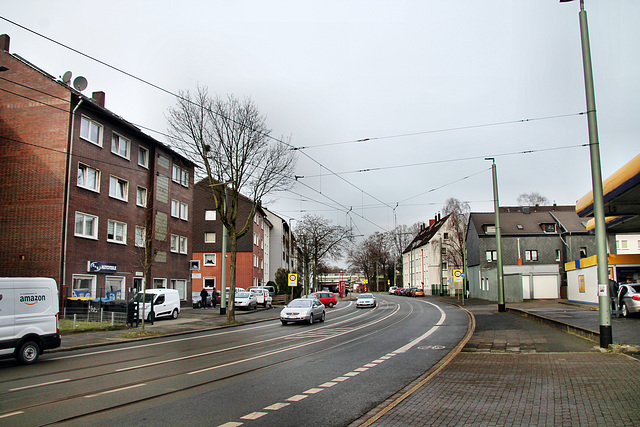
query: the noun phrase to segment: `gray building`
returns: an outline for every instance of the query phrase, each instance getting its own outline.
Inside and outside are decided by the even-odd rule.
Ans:
[[[567,281],[564,265],[568,262],[595,254],[595,236],[586,230],[586,221],[578,217],[573,206],[554,206],[517,207],[500,207],[500,216],[502,243],[502,254],[506,302],[517,302],[529,299],[545,299],[566,298]],[[494,301],[498,301],[497,286],[497,251],[495,235],[495,219],[494,212],[488,213],[470,213],[467,231],[467,283],[470,297]]]

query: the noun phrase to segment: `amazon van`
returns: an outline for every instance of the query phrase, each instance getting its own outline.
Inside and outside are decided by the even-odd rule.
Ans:
[[[35,363],[43,351],[59,347],[61,343],[61,338],[59,326],[59,306],[58,289],[55,280],[48,278],[0,278],[0,357],[15,357],[21,364],[28,364]]]

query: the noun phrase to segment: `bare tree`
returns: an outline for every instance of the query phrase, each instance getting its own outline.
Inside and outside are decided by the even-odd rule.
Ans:
[[[305,293],[310,282],[313,288],[317,287],[318,268],[323,262],[330,258],[335,259],[341,256],[348,243],[353,239],[351,229],[344,227],[332,225],[328,219],[315,215],[310,215],[306,214],[296,227],[295,231],[300,257],[304,272]]]
[[[443,215],[450,216],[449,220],[452,234],[449,239],[443,240],[443,245],[446,249],[446,253],[444,261],[456,268],[462,268],[464,265],[464,243],[467,225],[470,213],[470,205],[466,202],[462,202],[455,198],[450,198],[446,200],[445,205],[442,209]]]
[[[532,192],[530,193],[523,193],[518,196],[517,203],[521,206],[534,206],[539,205],[543,206],[545,205],[549,205],[549,199],[542,195],[536,192]]]
[[[362,272],[367,279],[369,283],[375,283],[376,291],[379,290],[378,278],[380,273],[389,280],[393,272],[393,263],[392,242],[389,234],[376,232],[366,238],[364,242],[354,247],[350,252],[348,259],[350,266]]]
[[[402,277],[402,267],[403,263],[402,258],[402,253],[408,246],[418,233],[420,229],[420,223],[414,223],[412,226],[402,225],[397,226],[396,228],[389,232],[389,237],[391,246],[390,249],[393,259],[395,265],[393,275],[394,280],[393,283],[396,284],[395,280],[396,274],[395,270],[398,269],[400,272],[400,277]]]
[[[173,139],[182,149],[187,157],[202,168],[201,172],[208,182],[218,216],[228,233],[231,256],[230,263],[230,289],[227,322],[235,321],[234,296],[235,297],[237,240],[251,230],[255,213],[263,197],[273,191],[287,189],[291,186],[295,164],[294,153],[286,143],[271,137],[265,119],[251,99],[240,100],[231,95],[223,99],[210,96],[206,88],[198,87],[194,93],[187,91],[181,92],[176,106],[168,111],[169,132]],[[248,218],[238,219],[240,193],[253,201]]]

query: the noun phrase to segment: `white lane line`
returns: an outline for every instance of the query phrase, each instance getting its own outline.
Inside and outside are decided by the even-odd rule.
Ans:
[[[344,374],[345,377],[352,377],[356,376],[360,374],[360,372],[357,372],[354,371]]]
[[[312,388],[308,390],[303,392],[305,394],[316,394],[324,390],[322,389],[324,388]]]
[[[308,397],[308,395],[296,395],[286,399],[285,400],[292,402],[297,402],[302,400]]]
[[[238,427],[243,425],[243,423],[235,422],[228,422],[219,426],[217,427]]]
[[[337,382],[342,382],[349,379],[349,377],[343,376],[339,377],[338,377],[330,381]]]
[[[254,412],[241,417],[239,418],[249,420],[254,420],[258,419],[267,414],[266,412]]]
[[[404,346],[392,352],[396,354],[403,353],[407,351],[426,338],[435,332],[444,322],[446,318],[446,314],[441,308],[434,304],[427,301],[426,303],[434,306],[440,311],[441,315],[440,320],[429,330],[425,333],[419,337],[410,342]]]
[[[108,394],[114,393],[131,389],[141,387],[147,385],[144,383],[140,384],[138,384],[121,388],[105,391],[98,393],[90,395],[85,395],[84,398],[91,398],[100,396]]]
[[[14,388],[7,390],[10,392],[23,390],[45,386],[53,384],[63,383],[64,382],[71,381],[71,379],[61,379],[63,380],[59,380],[42,383],[26,386]]]
[[[362,366],[367,367],[369,368],[377,366],[379,364],[373,363],[369,363]]]
[[[360,372],[364,372],[368,370],[370,368],[368,367],[361,367],[356,369],[353,371]]]
[[[19,415],[24,413],[24,411],[18,411],[10,413],[0,415],[0,419],[7,418],[12,416]]]
[[[336,382],[326,382],[322,384],[318,387],[322,387],[327,388],[332,387],[338,383]]]
[[[377,359],[372,361],[371,363],[375,363],[380,364],[378,363],[382,363],[387,359],[384,359],[380,358],[382,359]]]
[[[273,404],[262,409],[267,410],[275,411],[283,408],[290,405],[290,403],[277,403]]]

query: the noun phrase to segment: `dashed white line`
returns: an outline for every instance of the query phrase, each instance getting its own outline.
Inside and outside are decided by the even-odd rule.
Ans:
[[[53,381],[37,384],[9,389],[8,391],[10,392],[24,390],[38,387],[43,386],[61,383],[69,381],[72,381],[69,379],[61,379],[63,380],[59,380]]]
[[[349,379],[349,377],[343,376],[339,377],[338,377],[332,380],[332,381],[337,382],[342,382]]]
[[[324,388],[313,388],[303,392],[305,394],[316,394],[324,390],[322,389]]]
[[[360,374],[360,372],[357,372],[354,371],[344,374],[345,377],[353,377]]]
[[[243,423],[233,422],[228,422],[219,426],[220,427],[237,427],[243,425]]]
[[[277,403],[273,404],[262,409],[268,410],[275,411],[283,408],[291,404],[289,403]]]
[[[122,388],[105,391],[91,395],[89,395],[83,396],[86,398],[91,398],[99,396],[113,393],[127,390],[140,387],[147,385],[143,383],[144,384],[138,384]]]
[[[254,412],[241,417],[240,416],[241,419],[252,420],[258,419],[267,414],[266,412]]]
[[[293,402],[297,402],[302,400],[310,396],[306,395],[296,395],[286,399],[288,401]]]
[[[326,382],[320,385],[320,387],[322,387],[327,388],[332,387],[338,383],[336,382]]]
[[[0,415],[0,419],[7,418],[12,416],[19,415],[24,413],[24,411],[18,411],[10,413]]]
[[[353,371],[359,372],[363,372],[369,370],[367,369],[371,369],[368,367],[361,367],[356,369]]]

